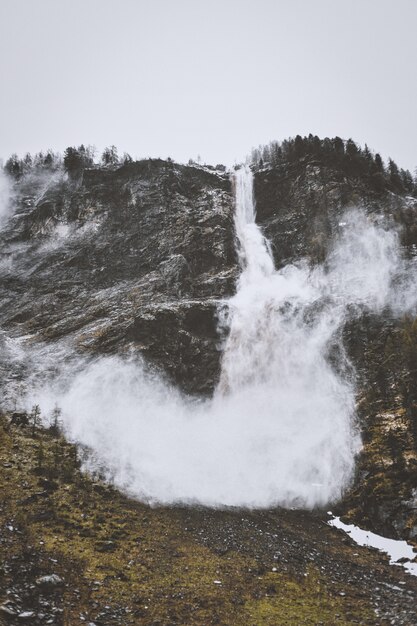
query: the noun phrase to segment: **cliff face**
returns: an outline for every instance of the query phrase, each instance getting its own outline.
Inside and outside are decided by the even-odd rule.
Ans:
[[[257,218],[266,236],[271,242],[276,263],[279,267],[305,256],[313,262],[320,262],[324,260],[327,248],[331,239],[338,230],[343,214],[351,208],[361,208],[371,215],[382,215],[395,227],[401,227],[401,240],[411,254],[417,250],[417,201],[414,197],[395,194],[387,190],[376,193],[363,177],[355,177],[345,174],[341,168],[325,166],[315,159],[305,159],[296,164],[290,165],[286,168],[268,168],[257,170],[255,178],[255,192],[257,207]]]
[[[220,171],[184,166],[158,160],[146,160],[114,169],[86,169],[78,182],[59,177],[52,180],[27,179],[15,184],[14,216],[0,234],[1,253],[0,270],[2,297],[0,304],[0,326],[10,338],[25,338],[26,343],[63,343],[76,353],[89,355],[136,350],[188,393],[211,394],[218,380],[222,338],[218,329],[218,310],[234,291],[238,270],[234,241],[234,201],[230,176]],[[382,532],[416,539],[417,535],[417,362],[417,332],[413,318],[397,320],[388,315],[367,317],[345,327],[345,344],[357,371],[358,409],[365,446],[358,463],[356,482],[340,510]],[[286,168],[259,168],[255,174],[257,218],[270,242],[278,268],[306,256],[312,263],[321,262],[347,208],[361,206],[370,214],[383,215],[392,228],[399,226],[407,255],[414,256],[417,244],[417,200],[387,191],[377,193],[366,185],[366,181],[309,159]],[[8,376],[7,358],[2,373]]]
[[[124,166],[116,170],[86,170],[78,183],[61,180],[52,181],[42,189],[36,181],[17,184],[15,199],[15,218],[1,235],[3,300],[0,306],[0,325],[14,336],[30,335],[33,341],[57,341],[66,338],[75,350],[82,353],[122,352],[131,349],[140,350],[150,362],[157,364],[188,392],[204,393],[213,389],[219,369],[219,339],[216,328],[216,312],[220,300],[232,292],[236,273],[233,226],[233,205],[230,180],[223,174],[157,160],[148,160]]]

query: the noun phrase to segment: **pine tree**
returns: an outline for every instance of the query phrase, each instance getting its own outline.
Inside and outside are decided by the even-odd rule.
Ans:
[[[390,158],[388,164],[389,179],[391,186],[393,190],[402,193],[404,190],[401,178],[397,164]]]
[[[375,167],[375,171],[378,172],[384,173],[385,171],[384,163],[383,162],[381,157],[379,153],[377,153],[376,152],[374,161]]]
[[[413,193],[414,184],[412,175],[411,174],[409,170],[400,169],[400,173],[401,179],[402,180],[402,184],[406,192],[411,193]]]
[[[63,162],[65,170],[67,171],[70,177],[75,177],[79,172],[82,169],[83,163],[82,157],[79,151],[74,147],[68,147],[64,153],[64,157]]]
[[[345,153],[345,149],[343,140],[340,137],[336,136],[333,140],[334,151],[338,157],[343,157]]]
[[[371,151],[369,149],[367,145],[366,143],[364,148],[363,155],[365,162],[365,168],[368,174],[372,171],[372,167],[374,163],[374,158]]]
[[[47,169],[51,169],[53,167],[54,161],[54,156],[52,152],[50,151],[49,150],[44,158],[43,163],[43,164]]]
[[[36,429],[40,426],[41,422],[41,412],[40,408],[38,404],[34,405],[33,405],[29,418],[30,422],[32,425],[32,436],[36,435],[35,434]]]
[[[116,146],[112,145],[113,146],[107,147],[105,148],[102,154],[101,161],[102,159],[102,164],[106,166],[111,165],[117,165],[119,162],[118,152]]]
[[[295,158],[301,158],[304,154],[304,143],[302,137],[299,135],[297,135],[294,140],[294,154]]]
[[[26,154],[23,160],[23,172],[26,173],[30,171],[33,167],[33,161],[32,157],[30,153],[26,153]]]
[[[17,154],[12,154],[10,158],[6,162],[4,166],[4,170],[11,176],[19,180],[23,172],[23,164],[19,159]]]

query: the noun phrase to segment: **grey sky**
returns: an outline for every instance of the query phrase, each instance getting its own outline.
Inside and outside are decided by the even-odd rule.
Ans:
[[[400,166],[413,170],[417,164],[417,0],[0,0],[0,157],[51,148],[62,151],[67,145],[94,144],[100,149],[111,143],[137,157],[170,156],[183,162],[199,154],[206,162],[230,164],[243,158],[253,146],[300,133],[349,137],[378,151],[385,157],[392,156]]]

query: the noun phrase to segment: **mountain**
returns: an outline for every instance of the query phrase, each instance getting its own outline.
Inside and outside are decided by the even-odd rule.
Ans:
[[[0,333],[3,407],[7,417],[16,405],[15,396],[47,373],[52,378],[58,369],[92,363],[100,356],[140,357],[150,371],[196,404],[218,392],[225,346],[228,342],[230,301],[239,286],[241,259],[235,231],[235,183],[232,171],[195,164],[181,165],[168,160],[148,159],[142,161],[77,167],[75,173],[63,169],[17,172],[10,180],[10,205],[0,233]],[[311,136],[268,146],[254,153],[252,161],[256,218],[278,270],[301,266],[306,275],[320,267],[325,275],[337,238],[343,234],[349,215],[365,215],[365,220],[398,241],[407,271],[395,275],[397,298],[417,302],[416,283],[409,279],[417,267],[417,198],[414,180],[392,162],[385,168],[378,156],[337,139],[324,141]],[[327,361],[354,388],[358,429],[362,441],[353,481],[332,510],[347,520],[390,537],[407,539],[417,546],[417,321],[414,307],[382,305],[350,316],[348,307],[336,341],[329,342]],[[267,535],[282,519],[281,543],[294,525],[290,560],[315,549],[308,534],[309,522],[316,541],[320,533],[320,513],[274,511],[270,514],[211,511],[173,509],[181,531],[182,552],[187,531],[197,536],[199,527],[204,527],[205,545],[216,554],[215,568],[223,567],[217,561],[220,540],[247,568],[250,558],[267,563],[268,540],[250,549],[250,526]],[[79,489],[86,507],[90,490],[96,509],[109,497],[105,486],[84,484],[75,463],[71,498]],[[15,441],[7,439],[7,455],[17,446],[27,453],[27,469],[40,464],[25,437],[18,433]],[[161,514],[148,513],[156,525],[169,524],[170,512],[164,509]],[[54,445],[45,434],[37,435],[52,460]],[[66,502],[65,480],[56,493],[56,508]],[[383,600],[385,620],[395,619],[388,599]],[[302,313],[306,324],[315,317],[314,306]],[[409,607],[396,623],[410,623]],[[131,515],[130,504],[120,496],[121,507]],[[138,505],[139,516],[147,518],[146,506]],[[79,532],[94,532],[82,521]],[[78,454],[63,448],[65,458]],[[379,582],[372,579],[372,598]],[[142,532],[132,520],[131,532]],[[156,548],[146,530],[146,543]],[[362,623],[376,623],[367,614]],[[68,530],[74,521],[60,522]],[[330,548],[319,548],[335,553],[329,534]],[[19,472],[26,462],[19,457]],[[29,479],[19,473],[21,484]]]

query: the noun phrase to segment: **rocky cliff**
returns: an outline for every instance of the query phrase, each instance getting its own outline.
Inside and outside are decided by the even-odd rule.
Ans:
[[[221,300],[232,293],[236,271],[233,226],[233,204],[230,179],[224,173],[179,165],[158,160],[146,160],[114,169],[87,169],[77,182],[56,176],[49,181],[33,179],[21,181],[14,189],[14,216],[1,235],[1,279],[3,296],[0,307],[0,325],[13,337],[30,335],[30,342],[69,341],[74,351],[93,354],[116,351],[140,350],[148,361],[156,364],[188,392],[205,393],[213,390],[219,370],[220,338],[217,331],[216,312]]]
[[[26,178],[14,184],[13,216],[0,234],[1,253],[0,270],[1,285],[0,324],[7,336],[35,346],[64,343],[73,351],[86,355],[138,352],[189,394],[211,394],[218,380],[222,337],[217,318],[226,298],[234,292],[238,269],[234,243],[234,206],[231,176],[220,170],[180,165],[168,161],[146,160],[118,167],[86,169],[76,181],[59,174],[50,179]],[[365,447],[359,459],[356,483],[339,510],[357,521],[394,536],[417,538],[417,407],[416,322],[411,318],[395,319],[388,315],[367,317],[345,327],[345,344],[357,371],[357,392],[360,422]],[[285,167],[258,167],[254,176],[258,220],[271,243],[278,268],[306,256],[312,264],[324,261],[330,240],[338,230],[345,210],[360,205],[372,218],[382,216],[390,228],[399,228],[405,251],[410,258],[417,253],[417,199],[385,188],[375,190],[363,176],[347,174],[340,166],[327,164],[316,158],[304,158]],[[3,368],[4,376],[9,376],[7,358]]]

